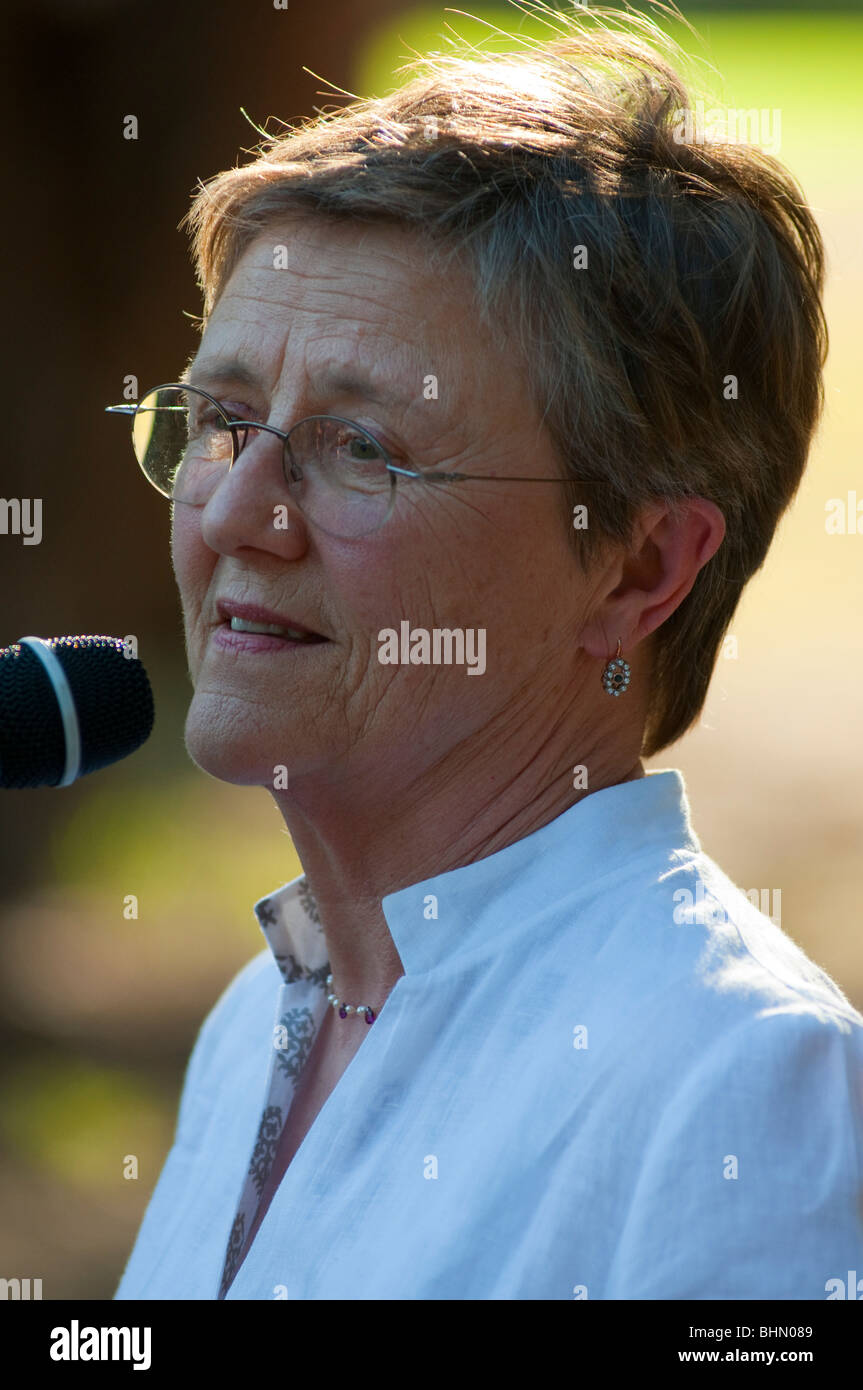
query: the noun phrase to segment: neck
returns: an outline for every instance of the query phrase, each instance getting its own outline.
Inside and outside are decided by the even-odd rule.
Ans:
[[[500,769],[505,762],[499,739],[492,730],[452,749],[440,762],[405,775],[405,759],[396,752],[389,769],[361,767],[344,776],[292,775],[289,793],[273,792],[317,903],[333,976],[332,990],[346,1003],[369,1003],[377,1012],[404,970],[380,905],[384,895],[491,855],[540,829],[591,792],[645,776],[636,748],[585,747],[583,739],[551,738],[502,777]],[[581,745],[580,763],[589,769],[589,787],[573,787],[571,748]]]

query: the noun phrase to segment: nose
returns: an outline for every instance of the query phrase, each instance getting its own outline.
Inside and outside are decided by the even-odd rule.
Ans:
[[[308,529],[304,518],[288,490],[283,465],[284,440],[272,432],[260,429],[249,435],[231,468],[225,473],[201,511],[201,535],[206,544],[220,554],[233,555],[249,548],[264,550],[288,559],[301,558],[308,546]]]

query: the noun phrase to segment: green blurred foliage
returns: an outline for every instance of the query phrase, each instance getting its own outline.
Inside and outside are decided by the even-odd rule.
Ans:
[[[98,1067],[81,1059],[55,1059],[49,1062],[32,1061],[20,1065],[0,1088],[0,1132],[9,1151],[35,1171],[66,1185],[99,1193],[121,1189],[127,1180],[123,1175],[124,1159],[131,1153],[138,1159],[139,1177],[151,1184],[171,1137],[174,1121],[163,1094],[135,1073]]]
[[[863,17],[858,14],[760,12],[756,7],[744,14],[698,9],[689,14],[683,6],[685,16],[701,38],[700,42],[681,22],[666,20],[659,26],[684,49],[680,69],[691,79],[693,99],[701,96],[710,104],[782,109],[782,147],[779,158],[794,165],[816,156],[847,170],[859,133],[860,54],[863,49]],[[555,37],[548,25],[510,5],[469,7],[470,19],[461,12],[434,7],[418,8],[377,34],[368,45],[359,68],[358,95],[382,95],[408,80],[411,74],[395,71],[416,52],[452,52],[451,39],[462,37],[483,52],[499,52],[521,48],[521,43],[494,34],[489,25],[534,42]],[[850,117],[849,109],[859,112],[856,124]]]
[[[236,788],[192,771],[135,789],[134,797],[119,799],[112,784],[93,781],[87,800],[60,829],[51,848],[51,874],[56,883],[117,902],[127,894],[147,892],[147,917],[194,906],[197,914],[205,914],[208,904],[257,932],[249,907],[258,896],[301,872],[298,858],[277,810],[264,789]],[[280,834],[284,851],[278,849]]]

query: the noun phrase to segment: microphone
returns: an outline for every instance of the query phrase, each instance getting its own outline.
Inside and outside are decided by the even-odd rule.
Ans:
[[[0,788],[67,787],[79,778],[132,754],[149,737],[155,720],[151,686],[141,661],[127,655],[122,639],[101,635],[46,638],[29,636],[0,651]]]

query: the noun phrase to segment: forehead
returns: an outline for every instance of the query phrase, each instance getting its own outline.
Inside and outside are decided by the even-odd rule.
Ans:
[[[219,377],[221,364],[230,362],[232,379],[265,386],[271,393],[301,372],[337,376],[359,367],[383,386],[387,381],[421,397],[425,378],[434,374],[451,405],[496,383],[497,396],[506,360],[479,327],[471,275],[465,264],[454,259],[443,272],[435,259],[433,243],[420,232],[395,224],[343,223],[327,217],[294,216],[271,223],[246,246],[223,287],[205,327],[201,344],[187,378],[203,386]]]
[[[463,315],[465,285],[458,269],[452,273],[458,284],[442,284],[428,267],[430,248],[422,236],[400,226],[345,224],[321,217],[289,220],[272,224],[245,247],[226,282],[208,321],[204,336],[262,333],[269,341],[281,335],[326,341],[335,337],[349,345],[376,341],[384,347],[389,339],[399,344],[432,344],[455,314]]]

